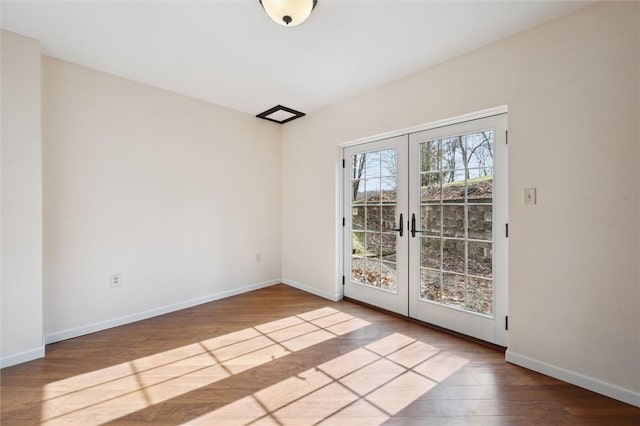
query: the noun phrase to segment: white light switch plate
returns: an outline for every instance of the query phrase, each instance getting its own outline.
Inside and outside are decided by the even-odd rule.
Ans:
[[[523,203],[526,204],[531,205],[535,205],[536,203],[536,188],[524,188],[523,191]]]

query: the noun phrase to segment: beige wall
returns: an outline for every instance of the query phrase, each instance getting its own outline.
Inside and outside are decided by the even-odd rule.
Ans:
[[[248,286],[280,282],[280,126],[247,115],[48,57],[43,57],[43,118],[44,238],[44,316],[47,341],[52,341],[139,318],[240,291]],[[122,273],[122,288],[109,288],[109,276]],[[261,253],[261,263],[256,262],[256,253]]]
[[[336,271],[336,147],[344,142],[505,104],[509,107],[509,210],[510,214],[509,349],[512,359],[558,376],[566,373],[569,380],[596,389],[600,386],[614,396],[640,405],[640,366],[639,187],[639,101],[640,3],[600,3],[433,67],[315,113],[284,127],[282,152],[283,218],[283,279],[302,283],[328,295],[337,292]],[[537,187],[538,205],[525,206],[520,202],[523,187]]]
[[[6,366],[44,356],[42,304],[42,197],[41,152],[41,64],[40,47],[37,41],[3,30],[1,34],[2,63],[1,166],[1,282],[0,290],[1,304],[1,331],[0,366]]]

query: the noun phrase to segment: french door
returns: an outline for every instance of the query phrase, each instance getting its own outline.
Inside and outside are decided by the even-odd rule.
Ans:
[[[507,301],[507,242],[505,231],[507,220],[507,178],[506,118],[505,114],[437,128],[345,148],[344,192],[345,224],[344,252],[345,296],[490,342],[506,346],[505,324]]]
[[[407,267],[409,252],[406,223],[409,204],[408,179],[408,170],[406,163],[408,156],[408,135],[397,137],[356,146],[345,149],[344,197],[345,215],[345,295],[364,302],[404,315],[408,315],[408,290],[409,271]]]

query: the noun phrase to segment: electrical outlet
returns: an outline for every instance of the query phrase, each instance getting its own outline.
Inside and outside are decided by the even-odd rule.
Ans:
[[[260,263],[261,261],[261,253],[257,252],[259,253],[256,253],[255,259],[256,263]]]
[[[523,203],[526,204],[531,205],[535,205],[536,203],[536,188],[524,188],[523,191]]]
[[[110,276],[110,287],[121,287],[122,283],[122,278],[121,274],[113,274],[111,275]]]

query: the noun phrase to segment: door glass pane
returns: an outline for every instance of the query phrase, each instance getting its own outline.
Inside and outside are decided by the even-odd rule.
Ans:
[[[376,178],[372,179],[366,179],[365,183],[366,189],[365,202],[368,204],[379,204],[381,200],[381,182],[380,178]]]
[[[466,150],[468,162],[467,168],[471,169],[476,168],[493,168],[493,130],[488,130],[471,134],[465,136],[466,144]]]
[[[365,201],[365,180],[353,180],[352,183],[352,204],[363,204]]]
[[[364,257],[365,237],[365,232],[352,232],[352,257]]]
[[[442,196],[443,202],[450,203],[465,203],[465,194],[466,190],[465,185],[465,170],[451,170],[453,171],[444,172],[442,177],[443,181],[442,186]]]
[[[421,208],[421,228],[423,232],[423,235],[434,236],[439,236],[441,233],[441,211],[442,207],[439,205],[422,205]]]
[[[393,177],[397,175],[397,170],[396,149],[388,149],[380,152],[381,168],[381,177]]]
[[[351,156],[350,163],[350,169],[351,171],[350,176],[352,180],[358,180],[364,178],[364,169],[366,154],[362,153],[363,154],[358,154]]]
[[[491,203],[486,205],[468,205],[468,238],[473,239],[491,241],[492,239],[492,207]]]
[[[442,303],[448,305],[464,308],[465,306],[465,276],[456,274],[444,273],[443,274]]]
[[[442,211],[443,233],[444,238],[445,237],[465,238],[465,205],[444,205]]]
[[[464,146],[464,139],[460,136],[446,138],[441,140],[441,158],[442,156],[441,167],[442,170],[465,170],[465,163],[463,154]]]
[[[367,205],[365,209],[366,209],[366,230],[369,231],[377,232],[381,231],[381,206],[371,206]]]
[[[469,178],[467,182],[467,195],[469,203],[493,203],[493,169],[473,169],[469,171]]]
[[[466,309],[470,311],[486,315],[491,315],[493,312],[493,281],[488,279],[484,279],[472,277],[468,277],[467,290],[467,305]]]
[[[382,260],[389,262],[396,262],[396,242],[397,236],[394,232],[393,234],[381,234],[381,252]]]
[[[396,263],[382,262],[381,265],[381,287],[386,290],[394,291],[395,292],[397,288],[397,268]]]
[[[421,266],[440,270],[442,268],[441,261],[441,238],[433,238],[421,237]]]
[[[424,202],[436,203],[440,203],[442,199],[442,182],[443,174],[439,173],[425,173],[421,174],[421,201]]]
[[[352,255],[351,264],[352,262],[351,277],[351,281],[358,282],[362,283],[364,279],[365,263],[365,259],[359,258],[354,258]]]
[[[352,230],[365,230],[365,208],[362,206],[353,206],[351,210],[352,210]]]
[[[391,203],[395,204],[397,200],[397,183],[395,177],[385,177],[381,179],[381,203]]]
[[[367,232],[365,237],[366,239],[365,248],[366,246],[366,257],[371,258],[380,259],[381,253],[381,234],[377,233],[373,233]]]
[[[395,205],[384,205],[381,207],[382,217],[382,228],[381,228],[383,232],[394,232],[390,230],[396,228],[400,225],[395,222],[398,220],[396,216],[396,209]]]
[[[432,171],[436,171],[440,170],[441,157],[440,154],[440,141],[435,140],[421,143],[420,142],[421,163],[421,171],[424,172]]]
[[[421,299],[427,300],[485,315],[493,314],[493,242],[493,130],[482,131],[420,143],[420,227],[422,231],[420,259],[421,273]]]
[[[380,287],[380,269],[381,263],[379,260],[375,260],[367,259],[365,262],[365,266],[364,283],[376,287]]]
[[[443,242],[442,267],[444,271],[455,272],[462,274],[465,274],[465,240],[459,240],[445,239]]]
[[[492,278],[492,243],[486,242],[468,241],[468,274],[471,275],[488,278]]]
[[[440,302],[442,293],[441,288],[441,272],[434,270],[423,268],[421,268],[421,293],[420,297],[423,299]]]
[[[381,174],[381,170],[380,151],[372,152],[366,154],[365,167],[365,174],[367,179],[372,178],[379,178]]]

